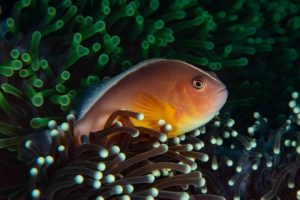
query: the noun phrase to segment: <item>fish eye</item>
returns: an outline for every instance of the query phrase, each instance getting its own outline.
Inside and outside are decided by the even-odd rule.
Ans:
[[[200,90],[203,86],[203,81],[198,77],[197,77],[193,79],[192,84],[195,89]]]

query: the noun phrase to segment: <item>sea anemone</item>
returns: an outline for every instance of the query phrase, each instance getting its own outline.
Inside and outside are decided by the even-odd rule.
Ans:
[[[140,114],[127,111],[115,112],[109,119],[106,125],[106,129],[95,132],[81,138],[81,145],[75,146],[73,135],[75,119],[73,115],[67,116],[67,121],[58,126],[55,121],[50,121],[49,125],[50,129],[44,133],[44,137],[48,137],[48,147],[39,147],[45,144],[33,137],[25,140],[23,145],[28,149],[22,152],[29,158],[30,174],[28,194],[37,199],[60,199],[64,198],[95,199],[142,199],[146,197],[150,199],[156,198],[161,199],[229,199],[260,198],[264,200],[270,200],[276,197],[287,199],[294,199],[299,186],[300,156],[300,133],[297,129],[300,123],[298,98],[299,94],[295,91],[289,104],[291,112],[288,120],[276,130],[272,130],[268,124],[268,120],[257,112],[253,114],[255,120],[254,125],[249,127],[247,136],[240,134],[233,128],[235,121],[231,119],[223,119],[216,117],[208,126],[198,129],[191,133],[168,139],[165,133],[155,131],[141,127],[134,127],[128,118],[127,123],[123,124],[115,120],[122,114],[138,118]],[[121,140],[115,140],[118,136]],[[256,185],[252,184],[255,179]]]
[[[97,192],[93,184],[112,192],[117,191],[127,192],[134,188],[130,194],[124,194],[125,200],[139,192],[145,192],[149,195],[159,191],[155,184],[177,184],[163,190],[170,194],[199,199],[218,199],[223,197],[211,196],[207,194],[222,196],[228,199],[270,199],[274,198],[291,199],[300,199],[299,156],[299,95],[296,91],[300,89],[299,46],[300,31],[299,4],[298,0],[277,0],[273,1],[259,0],[248,1],[244,0],[229,1],[165,0],[110,0],[93,1],[89,0],[20,0],[1,3],[0,18],[0,126],[1,170],[2,174],[14,174],[10,177],[2,177],[0,196],[11,194],[11,197],[43,197],[50,189],[57,188],[59,181],[68,181],[72,186],[55,191],[55,195],[68,195],[74,191],[79,195],[86,195],[86,191],[91,190]],[[104,134],[100,138],[91,133],[91,138],[83,138],[81,147],[72,144],[72,114],[68,118],[67,123],[63,122],[66,115],[72,110],[74,100],[81,89],[115,75],[127,69],[142,60],[155,57],[173,58],[183,60],[205,69],[216,71],[229,90],[229,99],[224,108],[216,118],[204,128],[166,141],[164,134],[153,134],[158,137],[149,137],[149,130],[133,127],[118,127],[102,130]],[[125,180],[130,170],[143,169],[149,162],[154,165],[165,162],[182,170],[165,170],[165,166],[141,176],[140,180],[153,180],[153,183],[135,184],[118,182],[118,186],[103,182],[83,173],[77,173],[60,177],[64,173],[78,161],[87,161],[91,155],[98,156],[94,164],[100,162],[117,165],[144,153],[151,152],[162,148],[165,152],[131,165],[123,172],[123,177],[115,175],[115,182]],[[89,146],[99,150],[91,149],[77,158],[76,153]],[[98,153],[100,148],[106,149],[107,157],[100,157]],[[184,177],[183,182],[173,181],[176,176]],[[185,150],[169,150],[178,146],[184,146]],[[208,156],[209,160],[205,162],[200,158]],[[88,166],[86,171],[97,169]],[[101,171],[104,179],[106,171]],[[12,188],[3,188],[11,184]],[[115,153],[118,148],[121,152]],[[189,178],[194,175],[198,178]]]
[[[42,1],[20,0],[14,4],[11,14],[1,22],[1,44],[2,48],[0,73],[2,77],[1,106],[4,116],[14,116],[10,123],[4,120],[8,124],[22,125],[26,130],[46,127],[49,120],[56,119],[72,108],[72,103],[79,89],[97,82],[107,75],[114,75],[140,61],[148,58],[161,57],[182,59],[206,69],[215,70],[222,70],[222,74],[228,86],[233,93],[228,105],[236,107],[245,106],[252,110],[271,100],[272,82],[277,81],[281,83],[274,92],[286,94],[291,91],[299,81],[299,70],[294,65],[298,55],[297,50],[291,45],[298,42],[298,9],[297,4],[291,2],[279,1],[273,3],[265,1],[239,1],[215,5],[214,0],[203,3],[193,0],[172,2],[167,1],[161,2],[157,0],[141,1],[128,1],[124,0],[116,1],[73,1],[69,0],[59,1]],[[18,108],[13,107],[9,102],[16,102]],[[276,114],[280,114],[282,110],[278,108]],[[274,61],[275,58],[281,61]]]
[[[74,145],[74,115],[68,115],[67,121],[58,126],[55,121],[50,121],[49,126],[51,129],[45,132],[45,137],[50,136],[47,148],[38,146],[44,145],[33,138],[24,140],[24,145],[26,148],[23,152],[28,158],[30,167],[29,172],[30,176],[29,181],[24,187],[19,189],[28,192],[20,193],[18,198],[25,195],[34,199],[63,199],[67,198],[80,199],[180,199],[207,199],[220,200],[225,199],[219,196],[206,194],[206,192],[201,194],[200,190],[207,191],[205,180],[202,175],[197,166],[196,161],[203,162],[208,162],[209,156],[198,151],[203,144],[195,137],[191,135],[182,142],[179,139],[167,140],[167,136],[163,133],[157,132],[140,127],[132,127],[120,126],[120,122],[115,123],[105,129],[95,133],[91,133],[89,137],[83,136],[81,139],[82,144],[79,146]],[[111,135],[122,137],[122,141],[116,146],[111,140],[107,141],[105,145],[100,145],[102,139],[106,140]],[[149,136],[145,140],[145,135]]]

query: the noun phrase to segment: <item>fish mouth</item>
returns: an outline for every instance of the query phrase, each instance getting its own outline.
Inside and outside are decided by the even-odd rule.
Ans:
[[[217,91],[217,97],[219,104],[220,102],[220,107],[219,109],[224,105],[228,97],[228,91],[225,85],[224,87]]]
[[[228,90],[226,89],[228,88],[224,87],[216,92],[221,93],[223,92]]]

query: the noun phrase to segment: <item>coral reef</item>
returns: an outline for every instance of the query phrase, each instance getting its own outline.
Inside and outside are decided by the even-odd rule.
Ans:
[[[1,171],[10,172],[14,169],[19,176],[0,183],[1,187],[13,185],[14,187],[0,190],[0,195],[12,194],[12,191],[37,198],[50,190],[58,195],[66,195],[72,191],[84,193],[100,185],[108,192],[104,195],[110,195],[114,192],[127,193],[121,198],[128,199],[141,192],[148,193],[150,199],[155,197],[155,184],[167,186],[178,175],[183,182],[176,182],[169,188],[163,190],[167,194],[180,195],[183,199],[189,196],[195,199],[219,197],[205,195],[207,194],[223,196],[227,199],[270,199],[274,198],[289,199],[300,199],[299,155],[300,150],[299,119],[299,95],[300,81],[299,42],[300,34],[299,1],[295,0],[255,0],[251,1],[241,0],[219,1],[171,0],[103,0],[99,1],[87,0],[20,0],[15,2],[1,3],[0,22],[0,125]],[[96,145],[85,144],[77,149],[70,141],[52,144],[50,138],[43,137],[48,128],[60,132],[68,131],[64,118],[73,108],[74,100],[81,89],[127,69],[137,62],[154,57],[174,58],[187,61],[207,70],[218,71],[218,75],[226,84],[229,91],[229,99],[221,113],[207,127],[168,141],[162,141],[158,138],[146,147],[130,144],[125,148],[116,143],[111,146],[95,144],[87,137],[85,141]],[[72,173],[63,177],[72,187],[56,191],[61,180],[62,173],[69,173],[68,169],[76,166],[76,162],[87,162],[99,148],[104,148],[107,156],[95,158],[94,163],[102,162],[111,165],[124,163],[138,155],[163,149],[161,154],[128,166],[132,170],[137,163],[141,169],[148,162],[158,166],[162,163],[165,167],[134,179],[146,181],[145,186],[122,182],[130,172],[125,170],[125,178],[115,175],[117,185],[100,181],[100,173],[105,177],[106,170],[97,172],[98,177],[91,176],[90,165],[80,173]],[[205,154],[210,159],[205,163],[194,158]],[[38,154],[25,157],[28,153],[24,144]],[[47,147],[62,149],[55,153],[49,153]],[[183,145],[185,150],[174,149],[179,155],[169,150]],[[165,170],[166,166],[176,167],[176,172]],[[53,120],[62,125],[60,129],[54,126]],[[27,182],[31,189],[19,187]],[[46,145],[42,147],[37,142],[43,139]],[[191,174],[201,181],[196,183]],[[33,142],[20,143],[29,139]],[[32,176],[29,182],[28,170]],[[93,146],[91,150],[85,150],[89,146]],[[88,151],[81,155],[79,151]]]

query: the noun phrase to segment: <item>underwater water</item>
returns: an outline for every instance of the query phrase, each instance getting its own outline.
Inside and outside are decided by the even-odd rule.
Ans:
[[[9,0],[1,0],[0,8],[0,199],[117,199],[128,200],[132,199],[229,200],[275,199],[290,200],[300,200],[300,0],[228,0],[224,1],[208,0]],[[103,130],[82,137],[79,145],[74,142],[76,121],[75,107],[80,93],[95,84],[102,84],[106,80],[130,69],[136,64],[151,58],[175,59],[185,61],[205,71],[214,71],[228,89],[228,99],[218,114],[211,121],[195,130],[170,138],[163,124],[161,131],[136,126],[130,121],[141,117],[139,112],[122,111],[112,114]],[[122,117],[122,123],[115,121]]]

